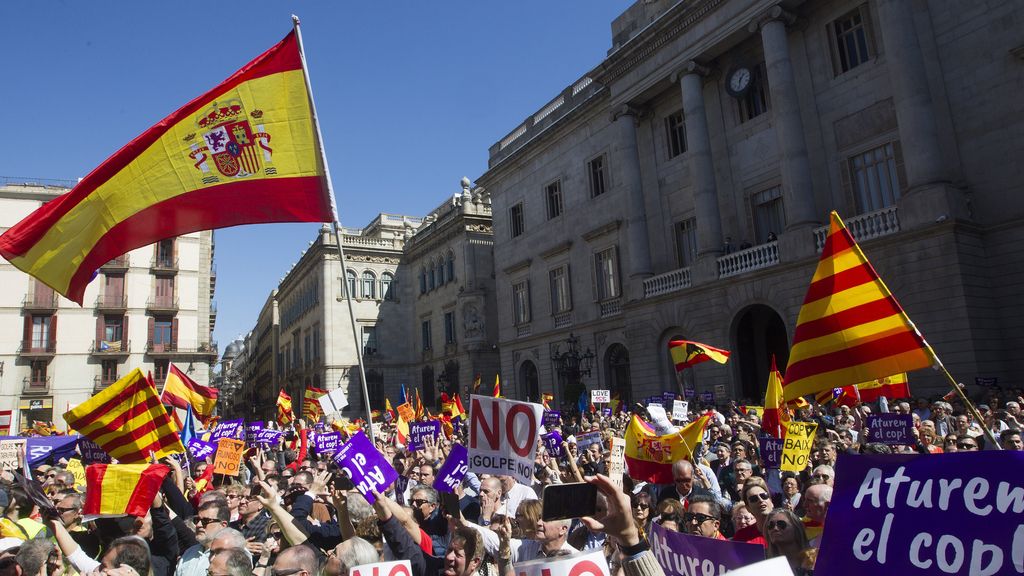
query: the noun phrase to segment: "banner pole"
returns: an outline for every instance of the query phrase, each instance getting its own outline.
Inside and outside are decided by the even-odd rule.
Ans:
[[[314,101],[310,78],[304,53],[299,19],[296,15],[292,15],[293,24],[300,55],[305,83],[309,99],[312,117],[316,132],[316,143],[323,167],[327,194],[331,207],[333,216],[333,230],[336,244],[338,251],[348,310],[356,352],[359,371],[359,376],[366,414],[367,435],[375,447],[377,442],[374,433],[372,415],[365,372],[362,344],[355,318],[351,295],[348,289],[346,261],[341,239],[342,231],[337,206],[321,131]]]
[[[968,398],[959,384],[941,362],[938,362],[940,368],[951,384],[953,388],[957,393],[981,428],[988,439],[994,445],[996,450],[1003,450],[1001,446],[991,430],[985,423],[981,415],[972,401]],[[937,357],[935,357],[933,351],[933,357],[938,361]]]

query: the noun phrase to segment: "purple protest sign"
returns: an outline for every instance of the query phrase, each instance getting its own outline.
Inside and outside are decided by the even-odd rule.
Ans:
[[[267,429],[262,429],[257,434],[254,441],[258,444],[266,446],[276,445],[280,442],[283,435],[283,431]]]
[[[423,439],[426,437],[436,439],[440,432],[441,427],[439,421],[429,421],[425,422],[413,422],[410,426],[409,441],[408,450],[414,452],[422,449],[424,445]]]
[[[246,430],[245,439],[246,443],[250,445],[255,444],[256,440],[255,440],[260,430],[264,429],[264,424],[261,422],[251,422],[246,425]]]
[[[548,428],[552,427],[556,427],[560,425],[560,417],[561,419],[560,411],[548,410],[544,410],[542,417],[542,424]]]
[[[604,407],[606,408],[602,408],[601,412],[604,417],[611,417],[612,415],[612,409],[609,407]]]
[[[349,439],[334,456],[335,463],[341,468],[346,470],[357,490],[372,504],[375,500],[371,490],[382,492],[398,478],[398,474],[384,456],[378,452],[361,429]]]
[[[467,472],[468,452],[466,448],[460,444],[453,444],[452,448],[444,463],[437,473],[433,487],[439,491],[452,493],[461,482]]]
[[[691,387],[688,387],[684,389],[684,396],[685,398],[689,398],[691,399],[695,397],[696,393],[695,389]]]
[[[673,392],[663,392],[662,396],[663,402],[665,406],[671,406],[673,401],[676,400],[676,394]]]
[[[314,448],[317,454],[334,454],[342,443],[341,433],[337,432],[333,432],[331,433],[314,435]]]
[[[83,463],[109,463],[113,460],[104,450],[91,440],[82,436],[78,442],[78,449],[82,456]]]
[[[210,441],[215,443],[221,438],[231,438],[240,440],[244,440],[244,424],[242,419],[237,419],[228,421],[221,422],[212,433]]]
[[[215,453],[218,445],[212,442],[208,442],[198,439],[192,439],[189,443],[187,447],[195,460],[204,460]]]
[[[831,576],[861,575],[866,573],[917,576],[948,574],[1018,574],[1023,570],[1021,558],[1024,550],[1024,530],[1020,526],[1024,503],[1024,451],[986,451],[939,454],[887,455],[858,455],[840,454],[836,467],[838,473],[814,572]]]
[[[563,458],[562,445],[563,440],[561,434],[557,431],[553,431],[548,434],[543,435],[542,439],[547,450],[550,455],[555,458]]]
[[[702,403],[706,405],[714,404],[715,398],[713,391],[706,391],[699,394],[699,398]]]
[[[760,561],[765,560],[765,548],[759,544],[751,544],[698,536],[667,530],[656,523],[652,523],[649,543],[652,551],[667,576],[688,576],[699,573],[711,573],[718,574]],[[698,571],[697,566],[712,566],[712,570],[702,569]]]
[[[872,414],[867,416],[866,423],[869,441],[881,443],[888,445],[915,445],[916,441],[913,436],[913,416],[909,414],[905,415],[901,414],[885,413],[887,414]]]
[[[759,436],[758,439],[760,447],[760,454],[766,468],[773,469],[779,469],[780,465],[781,457],[784,445],[784,440],[767,436]]]

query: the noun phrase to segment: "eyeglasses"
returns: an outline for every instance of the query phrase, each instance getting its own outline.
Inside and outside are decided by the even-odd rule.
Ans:
[[[75,508],[65,508],[57,507],[56,510],[61,514],[68,512],[74,512],[78,510]]]
[[[708,521],[717,519],[713,516],[700,513],[690,512],[686,512],[683,517],[684,522],[688,524],[692,523],[701,524]]]
[[[769,493],[764,492],[759,493],[749,494],[747,497],[747,502],[769,501],[771,497]]]
[[[414,499],[409,501],[412,506],[420,506],[424,504],[436,504],[425,499]]]
[[[201,525],[205,527],[206,526],[212,523],[221,522],[221,520],[217,518],[211,518],[197,517],[196,523]]]
[[[646,510],[650,509],[650,505],[645,503],[639,503],[639,502],[634,505],[635,508]]]
[[[978,445],[972,442],[959,442],[955,445],[960,449],[977,449]]]
[[[228,499],[236,499],[241,498],[241,495],[237,494],[229,494],[225,497]]]
[[[789,523],[783,520],[779,520],[766,523],[766,528],[770,530],[773,529],[784,530],[789,527]]]

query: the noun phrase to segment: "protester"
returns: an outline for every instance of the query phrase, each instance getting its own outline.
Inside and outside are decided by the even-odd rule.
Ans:
[[[764,524],[766,541],[767,557],[785,556],[795,576],[806,576],[812,573],[814,558],[800,522],[792,511],[785,509],[777,509],[768,513]]]

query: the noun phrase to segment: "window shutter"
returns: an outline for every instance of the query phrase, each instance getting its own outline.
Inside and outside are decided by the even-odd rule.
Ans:
[[[619,254],[619,249],[618,245],[614,245],[612,251],[612,257],[614,258],[614,262],[613,262],[615,278],[614,277],[615,284],[614,288],[615,292],[614,296],[619,298],[622,294],[622,277]]]
[[[529,278],[526,282],[526,321],[528,322],[532,321],[532,294],[530,281]]]
[[[26,314],[24,321],[23,345],[27,348],[31,346],[32,335],[33,317],[31,314]]]
[[[171,350],[177,350],[178,346],[178,319],[173,317],[171,328]]]
[[[147,318],[147,346],[154,342],[155,322],[155,318],[151,316]]]
[[[97,318],[96,333],[96,340],[94,348],[96,351],[100,350],[101,343],[104,339],[105,333],[105,316],[101,315]]]
[[[567,307],[565,311],[571,310],[573,306],[572,277],[571,274],[571,264],[566,264],[564,268]]]
[[[50,350],[54,350],[56,342],[57,336],[57,315],[55,314],[50,317],[50,321],[49,342],[48,342]]]
[[[122,329],[122,351],[127,352],[129,349],[128,326],[129,326],[129,317],[126,313],[123,318]]]
[[[591,262],[592,297],[593,302],[600,302],[600,296],[598,288],[598,261],[599,255],[596,253],[592,253]]]

